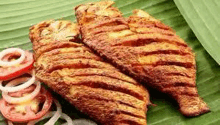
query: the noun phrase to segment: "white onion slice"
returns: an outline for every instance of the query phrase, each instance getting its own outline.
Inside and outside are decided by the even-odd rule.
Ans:
[[[25,51],[21,49],[17,48],[8,48],[10,49],[6,49],[1,52],[0,53],[0,66],[7,67],[22,63],[24,61],[25,57]],[[15,53],[13,52],[18,52],[22,55],[17,59],[15,60],[10,62],[8,61],[3,61],[2,58],[6,55],[11,53]]]
[[[41,87],[41,83],[38,81],[36,81],[36,89],[35,87],[34,91],[27,95],[23,97],[12,97],[8,95],[8,92],[4,92],[3,90],[2,94],[3,98],[9,103],[16,104],[21,103],[26,101],[31,100],[37,96],[40,91]],[[16,86],[14,85],[18,84],[20,83],[13,84],[10,83],[5,86],[7,87]],[[24,77],[25,80],[26,78],[26,80],[30,78],[26,77]]]
[[[73,121],[73,125],[98,125],[96,123],[90,120],[86,119],[76,119],[74,120]],[[63,123],[65,124],[61,124],[64,125],[70,125],[67,123]]]
[[[74,125],[72,119],[67,115],[63,113],[62,112],[61,118],[65,119],[67,121],[67,125]]]
[[[53,116],[54,117],[49,118],[51,119],[46,123],[43,125],[54,125],[57,120],[58,120],[62,113],[62,109],[60,103],[55,99],[54,98],[54,103],[55,103],[57,107],[57,111],[56,112]]]
[[[51,117],[55,115],[56,111],[52,111],[50,112],[43,117],[37,120],[28,122],[28,124],[26,125],[33,125],[38,122],[44,119]],[[63,113],[62,113],[60,118],[65,119],[67,121],[67,125],[74,125],[72,119],[67,115]],[[51,124],[49,125],[53,125],[55,124]]]
[[[32,71],[32,75],[31,79],[28,80],[28,81],[24,78],[25,77],[15,79],[9,82],[8,84],[14,84],[19,82],[20,83],[24,82],[23,84],[13,87],[3,87],[2,85],[2,81],[0,81],[0,90],[6,92],[14,92],[19,91],[28,87],[34,83],[35,81],[35,73],[36,72]],[[26,81],[28,82],[26,82],[24,81]]]

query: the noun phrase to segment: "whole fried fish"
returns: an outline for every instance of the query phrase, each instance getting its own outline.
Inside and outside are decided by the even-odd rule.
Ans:
[[[78,40],[79,30],[76,24],[69,21],[57,21],[52,20],[48,21],[44,21],[31,27],[29,36],[33,44],[35,62],[36,76],[38,79],[46,84],[56,92],[68,100],[73,105],[82,112],[88,115],[99,123],[106,125],[120,125],[124,124],[129,125],[146,125],[146,116],[147,106],[149,102],[149,98],[148,91],[134,80],[118,71],[115,67],[105,62],[99,57],[94,54],[90,49],[86,47]]]
[[[102,56],[107,59],[113,64],[123,71],[129,74],[138,80],[160,91],[168,94],[175,99],[178,103],[182,114],[188,116],[196,116],[209,111],[207,104],[199,97],[196,85],[196,66],[195,57],[190,47],[180,38],[175,33],[172,29],[161,22],[155,19],[145,12],[141,10],[135,10],[133,15],[127,20],[123,18],[121,12],[116,8],[111,5],[115,3],[111,1],[101,1],[103,2],[98,2],[79,5],[75,8],[77,20],[81,28],[83,42]]]

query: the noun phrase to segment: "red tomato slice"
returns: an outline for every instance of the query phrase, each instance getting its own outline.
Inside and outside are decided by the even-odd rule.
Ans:
[[[0,80],[9,80],[16,77],[21,75],[27,72],[28,72],[28,70],[32,69],[34,60],[33,58],[33,54],[31,52],[27,51],[25,53],[26,57],[24,61],[20,64],[16,66],[6,67],[0,67]],[[11,58],[10,57],[17,55],[15,56],[18,56],[18,53],[15,53],[7,55],[2,59],[7,61]]]
[[[36,87],[36,85],[33,85],[32,83],[32,85],[22,90],[16,92],[12,92],[8,93],[9,96],[14,97],[21,97],[25,94],[33,92]]]
[[[20,104],[10,104],[8,103],[3,99],[0,100],[0,110],[3,116],[10,121],[15,122],[28,122],[30,121],[39,119],[45,115],[49,110],[52,104],[53,100],[52,96],[46,89],[42,87],[41,90],[37,96],[32,100],[36,99],[42,103],[44,102],[43,106],[41,110],[42,111],[34,111],[29,104],[27,107],[26,105],[25,109],[25,113],[16,111],[15,107],[19,105]]]

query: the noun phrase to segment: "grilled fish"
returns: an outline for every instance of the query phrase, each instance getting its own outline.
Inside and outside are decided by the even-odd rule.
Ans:
[[[199,97],[196,85],[196,67],[195,56],[190,47],[178,36],[175,33],[172,29],[153,17],[141,10],[135,10],[133,15],[127,19],[123,18],[121,12],[116,8],[111,6],[115,3],[111,1],[98,2],[79,5],[75,8],[77,20],[81,28],[82,37],[83,41],[86,45],[94,50],[124,72],[127,73],[139,81],[164,93],[166,93],[175,99],[178,103],[182,114],[186,116],[196,116],[209,111],[207,104]]]
[[[86,47],[78,40],[79,30],[76,24],[69,21],[57,21],[51,20],[49,21],[44,21],[31,27],[29,35],[33,45],[34,55],[35,61],[34,65],[36,70],[36,76],[38,79],[46,84],[56,92],[68,100],[73,105],[82,112],[88,115],[99,123],[106,125],[120,125],[124,124],[129,125],[146,125],[146,116],[147,106],[149,102],[149,98],[148,91],[133,79],[125,75],[111,65],[105,62],[99,57],[94,54],[90,49]]]

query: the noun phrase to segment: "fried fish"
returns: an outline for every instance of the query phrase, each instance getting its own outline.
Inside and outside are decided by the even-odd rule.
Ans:
[[[88,115],[99,123],[106,125],[146,125],[146,116],[147,106],[149,102],[149,98],[148,91],[133,79],[120,72],[113,66],[105,62],[99,57],[94,54],[90,49],[86,47],[78,40],[79,30],[76,24],[69,21],[57,21],[51,20],[49,21],[44,21],[31,27],[29,35],[33,45],[34,55],[35,61],[34,65],[36,70],[36,77],[66,99],[73,105],[82,112]]]
[[[81,27],[80,29],[83,41],[86,45],[94,50],[124,72],[129,74],[139,81],[164,93],[168,94],[178,102],[182,114],[186,116],[196,116],[210,111],[207,105],[199,96],[196,86],[196,67],[195,56],[191,49],[172,29],[153,17],[141,10],[135,10],[133,15],[127,19],[123,18],[121,12],[116,8],[111,6],[115,3],[111,1],[101,1],[103,2],[98,2],[79,5],[75,8],[77,20]]]

